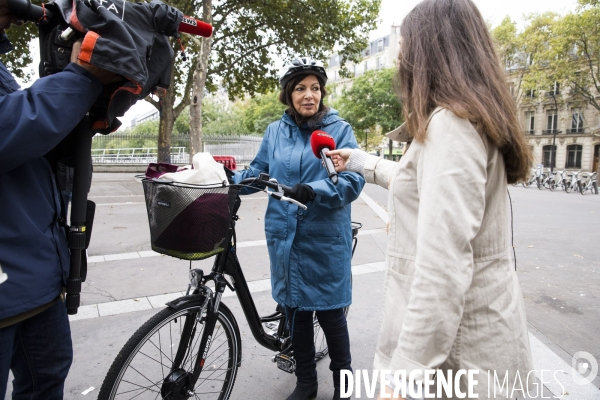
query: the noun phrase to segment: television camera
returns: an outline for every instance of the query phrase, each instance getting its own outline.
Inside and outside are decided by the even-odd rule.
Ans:
[[[106,0],[55,0],[40,6],[32,4],[29,0],[8,0],[10,10],[19,20],[33,22],[39,27],[40,59],[39,75],[43,77],[60,72],[70,63],[73,44],[83,38],[82,52],[78,54],[81,61],[84,47],[88,50],[84,61],[94,66],[123,76],[123,81],[106,86],[103,94],[76,127],[58,147],[68,148],[74,169],[70,221],[68,226],[65,213],[62,220],[66,233],[71,256],[69,277],[66,283],[66,295],[65,302],[68,314],[76,314],[80,303],[81,287],[86,278],[87,268],[86,250],[89,244],[96,205],[87,199],[90,182],[90,169],[92,137],[97,133],[107,134],[117,129],[120,124],[116,118],[123,115],[127,109],[137,101],[159,88],[168,89],[170,81],[173,51],[166,37],[179,38],[179,32],[208,37],[212,35],[212,26],[194,18],[185,16],[180,11],[157,0],[150,3]]]

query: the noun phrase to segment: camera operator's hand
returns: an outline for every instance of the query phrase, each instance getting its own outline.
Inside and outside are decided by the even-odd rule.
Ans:
[[[113,73],[96,67],[90,64],[80,60],[78,58],[82,45],[83,39],[78,39],[73,45],[71,56],[71,62],[75,63],[85,69],[101,81],[103,85],[124,80],[122,76]]]
[[[312,187],[308,185],[301,183],[296,183],[292,188],[290,192],[290,196],[289,197],[303,204],[306,204],[314,199],[316,195]]]

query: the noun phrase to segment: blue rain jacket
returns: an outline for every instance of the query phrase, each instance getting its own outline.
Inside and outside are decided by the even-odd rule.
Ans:
[[[19,85],[0,61],[0,264],[9,279],[0,285],[0,320],[21,314],[52,301],[58,297],[69,273],[69,252],[64,231],[56,222],[60,212],[59,194],[50,165],[44,156],[70,132],[89,110],[103,89],[101,83],[79,66],[71,64],[62,72],[38,80],[28,89],[19,91]],[[0,55],[12,49],[5,35],[0,35]]]
[[[263,171],[288,187],[300,182],[310,185],[316,193],[316,198],[307,205],[309,209],[303,210],[295,205],[269,198],[265,219],[265,229],[271,269],[272,297],[280,304],[301,310],[327,310],[345,307],[351,304],[351,253],[352,243],[350,203],[358,197],[365,183],[362,175],[352,172],[340,173],[337,186],[330,181],[320,159],[313,155],[310,144],[310,129],[300,129],[290,116],[284,114],[280,121],[269,124],[257,155],[247,170],[235,174],[235,183],[250,177],[256,177]],[[323,120],[320,129],[334,137],[337,148],[358,148],[351,126],[334,110],[330,110]]]

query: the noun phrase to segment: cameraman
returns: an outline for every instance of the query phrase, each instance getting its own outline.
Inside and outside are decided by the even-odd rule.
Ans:
[[[64,71],[38,80],[28,89],[19,91],[19,85],[0,61],[0,264],[9,279],[0,285],[0,400],[5,398],[9,369],[13,371],[13,399],[62,399],[64,384],[73,356],[70,328],[66,310],[60,296],[69,272],[69,252],[64,231],[56,222],[60,212],[60,196],[51,167],[45,155],[70,133],[92,106],[102,91],[103,85],[120,77],[88,65],[80,65],[74,55]],[[0,57],[12,49],[4,30],[19,22],[9,11],[7,0],[0,0]],[[80,42],[73,47],[73,55],[79,54]]]

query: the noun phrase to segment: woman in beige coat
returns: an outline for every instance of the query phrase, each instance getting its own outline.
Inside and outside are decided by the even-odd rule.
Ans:
[[[511,254],[510,209],[506,185],[526,178],[532,159],[517,116],[515,103],[509,92],[485,22],[471,0],[425,0],[414,8],[402,23],[398,64],[399,92],[406,120],[404,127],[413,139],[411,147],[398,164],[357,150],[330,151],[339,171],[350,170],[362,173],[367,181],[389,188],[389,225],[383,318],[373,366],[376,370],[407,371],[434,369],[445,376],[460,370],[478,370],[474,391],[482,398],[515,398],[521,391],[510,393],[518,377],[525,386],[532,364],[523,300]],[[467,394],[467,376],[461,376],[460,391]],[[457,391],[453,394],[435,398],[455,398]],[[494,388],[494,372],[500,385]],[[506,375],[508,384],[500,389]],[[434,383],[431,393],[438,393]]]

